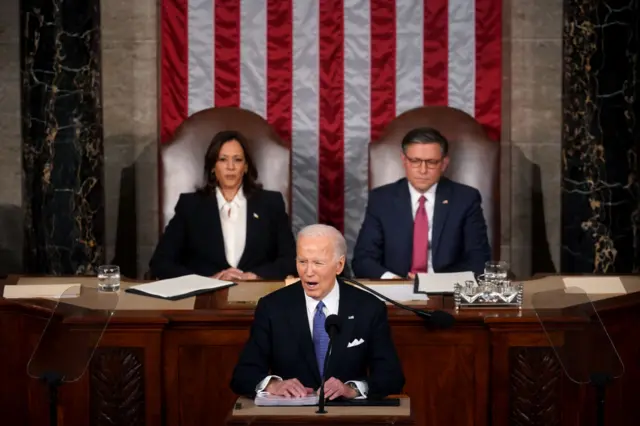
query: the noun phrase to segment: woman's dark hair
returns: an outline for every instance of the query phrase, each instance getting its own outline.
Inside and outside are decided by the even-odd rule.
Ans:
[[[204,170],[204,185],[197,191],[206,194],[213,194],[217,186],[217,179],[213,171],[218,160],[221,149],[224,144],[233,140],[236,140],[242,148],[246,162],[249,170],[243,176],[243,192],[247,198],[263,186],[257,181],[258,173],[254,163],[247,150],[247,140],[240,132],[234,131],[221,131],[214,136],[209,146],[205,155]]]

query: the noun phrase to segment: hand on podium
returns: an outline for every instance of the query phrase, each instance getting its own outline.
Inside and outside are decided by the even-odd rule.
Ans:
[[[313,393],[313,389],[306,387],[304,387],[298,379],[294,378],[295,379],[281,380],[271,380],[264,390],[270,394],[279,396],[302,397],[308,396],[308,395]]]
[[[249,272],[244,272],[236,268],[228,268],[228,269],[220,271],[211,277],[217,279],[228,281],[241,280],[254,280],[259,278],[255,273]]]
[[[338,379],[332,377],[325,381],[324,387],[325,395],[325,399],[332,400],[341,397],[348,399],[353,399],[359,396],[359,392],[351,386],[345,384]],[[318,388],[318,393],[320,391]]]

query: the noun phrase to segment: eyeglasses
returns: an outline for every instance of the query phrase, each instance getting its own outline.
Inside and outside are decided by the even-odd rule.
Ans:
[[[437,167],[442,161],[444,159],[426,159],[412,158],[405,155],[405,157],[411,166],[411,167],[416,169],[421,168],[423,162],[426,165],[427,169],[433,169]]]

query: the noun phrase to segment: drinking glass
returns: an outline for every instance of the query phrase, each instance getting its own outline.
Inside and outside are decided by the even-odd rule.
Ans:
[[[508,276],[509,266],[506,261],[489,261],[485,263],[484,273],[486,280],[496,283],[500,283],[506,280]]]
[[[102,265],[98,267],[98,290],[105,292],[115,292],[119,291],[120,287],[120,270],[119,266],[113,265]]]

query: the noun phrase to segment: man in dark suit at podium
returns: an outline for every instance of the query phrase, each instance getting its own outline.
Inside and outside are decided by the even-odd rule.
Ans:
[[[346,243],[341,233],[328,225],[310,225],[299,232],[297,243],[297,269],[301,280],[261,298],[255,309],[255,317],[248,340],[240,356],[231,381],[231,389],[238,395],[254,395],[261,390],[275,395],[300,397],[319,390],[322,374],[326,376],[325,393],[326,399],[380,397],[403,392],[404,375],[391,337],[386,305],[373,295],[341,281],[337,276],[344,269],[346,254]],[[324,361],[329,340],[325,327],[325,318],[336,313],[342,320],[341,330],[334,339],[327,371],[323,373]]]
[[[371,190],[365,217],[355,245],[352,268],[356,277],[377,279],[384,278],[414,277],[416,273],[451,272],[471,271],[478,275],[483,272],[485,262],[491,259],[491,251],[487,234],[487,228],[481,204],[481,196],[477,189],[442,177],[449,163],[448,140],[434,128],[418,128],[407,133],[402,142],[402,160],[407,178]]]

